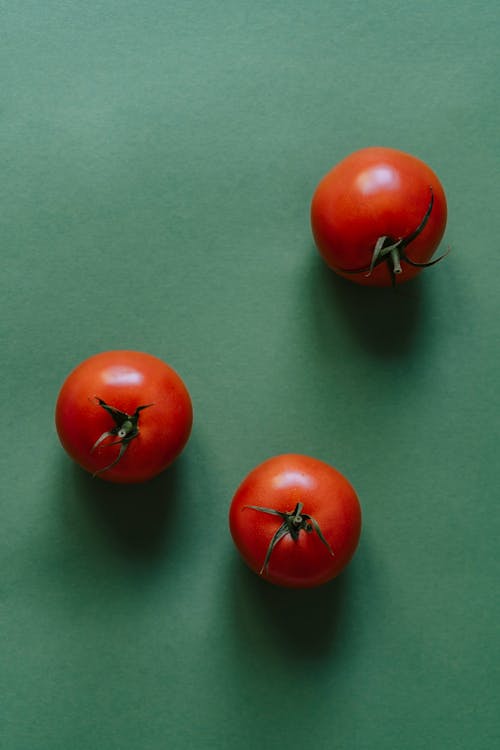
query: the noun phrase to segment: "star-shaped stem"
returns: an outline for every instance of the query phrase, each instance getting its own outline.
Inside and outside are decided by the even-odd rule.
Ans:
[[[391,273],[393,286],[395,286],[396,276],[403,272],[401,261],[402,260],[412,266],[422,268],[433,266],[449,254],[449,249],[436,259],[423,263],[413,261],[406,252],[406,248],[419,236],[424,229],[427,223],[432,211],[434,203],[434,194],[431,186],[429,186],[430,196],[428,207],[417,228],[404,237],[397,239],[397,240],[388,235],[380,236],[377,241],[373,250],[370,266],[353,271],[340,269],[343,273],[352,274],[364,273],[367,277],[370,276],[374,268],[384,262],[388,263]]]
[[[116,465],[120,460],[127,449],[129,444],[139,433],[138,421],[140,412],[154,404],[141,405],[137,407],[134,413],[130,415],[108,404],[103,400],[96,396],[96,400],[101,407],[110,414],[115,423],[115,427],[102,433],[91,448],[91,453],[108,438],[119,438],[107,444],[107,446],[119,445],[120,447],[117,457],[111,463],[94,473],[94,477]]]
[[[259,572],[261,575],[267,572],[271,556],[276,546],[285,536],[289,536],[296,542],[299,537],[300,531],[304,530],[308,533],[315,531],[321,541],[328,549],[333,557],[334,553],[330,545],[324,536],[317,520],[308,514],[302,513],[303,503],[298,502],[293,511],[287,512],[282,512],[275,509],[259,506],[249,505],[243,507],[276,516],[282,519],[282,523],[276,531],[271,540],[267,550],[264,562]]]

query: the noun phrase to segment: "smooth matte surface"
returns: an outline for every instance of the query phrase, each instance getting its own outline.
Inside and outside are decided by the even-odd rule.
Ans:
[[[490,750],[499,740],[498,408],[499,180],[498,3],[353,1],[206,2],[21,0],[0,3],[2,317],[2,537],[0,567],[0,745],[3,750],[175,750],[303,748],[346,750]],[[326,170],[352,150],[375,143],[400,148],[427,160],[443,182],[449,200],[448,259],[396,293],[365,290],[331,276],[312,246],[308,212],[313,189]],[[192,440],[173,470],[144,487],[123,489],[89,478],[69,461],[58,443],[53,424],[53,407],[61,382],[78,361],[99,350],[128,347],[149,351],[174,365],[189,386],[196,410]],[[322,590],[296,593],[269,588],[241,565],[227,531],[227,512],[233,492],[245,474],[265,457],[292,450],[330,461],[355,484],[364,510],[364,529],[358,553],[346,573]]]

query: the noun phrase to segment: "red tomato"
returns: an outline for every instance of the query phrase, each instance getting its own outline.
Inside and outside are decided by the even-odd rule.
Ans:
[[[146,481],[163,471],[181,452],[189,437],[192,424],[192,404],[187,388],[177,373],[163,361],[149,354],[132,351],[107,351],[93,356],[78,365],[64,382],[58,397],[55,415],[57,431],[62,444],[69,455],[86,470],[109,481],[127,483]]]
[[[344,569],[356,550],[361,530],[361,510],[355,490],[341,473],[322,461],[298,454],[286,454],[269,459],[252,470],[237,490],[230,507],[229,520],[230,530],[237,549],[249,567],[269,582],[286,587],[297,588],[315,587],[332,579]]]
[[[407,281],[427,266],[436,263],[430,259],[438,246],[444,233],[447,216],[447,206],[444,190],[438,178],[426,164],[412,155],[393,149],[381,147],[372,147],[360,150],[350,155],[334,167],[319,183],[313,197],[311,207],[311,222],[314,239],[325,262],[337,273],[359,284],[378,286],[386,286]]]

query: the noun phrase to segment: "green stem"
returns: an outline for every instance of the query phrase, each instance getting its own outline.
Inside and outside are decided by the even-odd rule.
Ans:
[[[402,269],[400,259],[400,255],[399,251],[397,247],[393,247],[390,252],[390,256],[392,264],[392,269],[394,274],[398,274],[402,273]]]

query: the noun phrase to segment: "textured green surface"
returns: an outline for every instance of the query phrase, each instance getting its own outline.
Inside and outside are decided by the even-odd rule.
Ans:
[[[330,1],[132,1],[0,1],[0,67],[2,379],[0,618],[1,750],[170,750],[314,748],[333,750],[488,749],[499,740],[498,555],[498,265],[499,205],[498,3]],[[445,243],[453,246],[452,256],[404,289],[379,293],[333,279],[313,249],[307,213],[319,177],[350,151],[375,143],[401,148],[427,161],[442,179],[450,204]],[[195,408],[194,436],[172,471],[144,487],[121,490],[83,475],[62,452],[53,429],[53,407],[61,382],[72,367],[93,352],[117,347],[142,349],[162,357],[178,369],[191,391]],[[263,458],[284,451],[304,452],[335,464],[357,488],[364,510],[364,530],[358,553],[345,575],[322,590],[296,593],[272,589],[242,567],[227,532],[227,506],[240,479]]]

